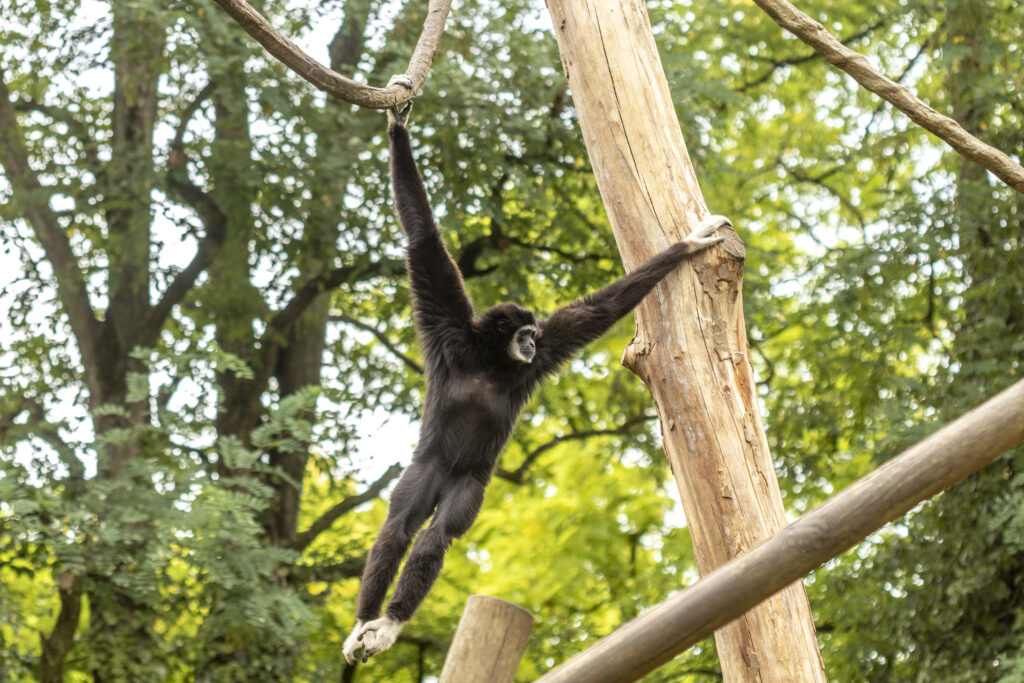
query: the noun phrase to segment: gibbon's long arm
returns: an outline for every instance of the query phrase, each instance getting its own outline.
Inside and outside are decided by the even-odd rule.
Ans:
[[[407,265],[414,297],[417,320],[426,341],[431,341],[451,327],[466,328],[474,318],[472,305],[466,293],[460,272],[446,249],[441,235],[434,220],[423,182],[412,154],[410,138],[405,123],[406,110],[394,114],[388,128],[391,151],[390,169],[394,198],[400,223],[408,238]]]
[[[541,322],[535,361],[537,371],[544,374],[553,372],[576,352],[603,335],[612,325],[632,311],[655,286],[684,260],[693,254],[722,241],[725,237],[708,237],[720,228],[732,225],[724,216],[710,216],[701,221],[687,238],[673,245],[621,279],[554,312],[548,319]]]

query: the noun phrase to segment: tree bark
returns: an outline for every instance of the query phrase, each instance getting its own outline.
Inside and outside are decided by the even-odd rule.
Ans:
[[[58,577],[58,591],[61,605],[54,627],[49,635],[40,634],[41,653],[40,660],[40,683],[60,683],[65,679],[64,667],[67,656],[73,645],[80,620],[84,580],[82,576],[76,576],[68,572],[62,572]]]
[[[786,517],[758,409],[742,311],[741,282],[745,250],[732,232],[723,246],[702,254],[668,278],[637,308],[637,335],[624,354],[624,363],[649,386],[658,409],[667,454],[678,484],[701,574],[705,575],[785,527]],[[548,0],[563,62],[594,171],[624,263],[629,270],[680,238],[708,212],[683,140],[644,4],[635,0]],[[825,681],[811,614],[803,585],[797,582],[715,633],[725,680],[740,681]]]

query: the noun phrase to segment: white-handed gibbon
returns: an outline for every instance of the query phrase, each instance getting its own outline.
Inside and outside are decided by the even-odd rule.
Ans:
[[[359,591],[356,625],[342,648],[349,663],[368,658],[390,647],[436,581],[450,543],[469,529],[478,514],[493,469],[524,404],[545,377],[635,308],[647,293],[687,257],[725,239],[712,235],[730,222],[722,216],[706,217],[685,240],[678,242],[621,279],[538,320],[531,311],[507,302],[476,315],[459,271],[445,247],[413,156],[406,122],[411,105],[388,112],[393,192],[400,223],[407,237],[407,265],[414,302],[414,315],[425,363],[427,388],[419,439],[411,464],[402,474],[391,495],[388,516],[369,555]],[[412,539],[416,539],[383,617],[379,613]],[[420,532],[419,528],[432,515],[429,525]]]

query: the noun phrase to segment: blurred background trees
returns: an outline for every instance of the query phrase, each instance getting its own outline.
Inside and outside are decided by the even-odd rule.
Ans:
[[[385,508],[383,493],[408,457],[422,388],[399,237],[388,197],[384,116],[329,100],[271,60],[211,3],[0,2],[4,50],[0,62],[0,283],[0,678],[7,680],[328,680],[343,677],[340,645],[351,624],[357,576]],[[746,315],[773,452],[791,514],[800,514],[948,419],[1019,378],[1024,347],[1024,200],[881,105],[746,2],[680,0],[648,4],[683,127],[711,210],[731,216],[747,246]],[[421,681],[436,673],[467,594],[495,594],[530,608],[538,620],[519,676],[529,679],[696,578],[688,536],[660,450],[647,391],[617,361],[633,329],[627,320],[534,399],[512,439],[478,524],[450,553],[442,578],[395,648],[353,674],[359,681]],[[542,3],[467,1],[454,7],[439,57],[412,114],[418,155],[451,249],[477,302],[518,301],[545,312],[621,274]],[[1016,451],[807,578],[827,670],[835,680],[1024,680],[1024,456]],[[907,0],[868,7],[822,0],[801,5],[841,38],[983,139],[1018,157],[1024,147],[1024,10],[1019,3]],[[338,70],[382,84],[405,69],[426,5],[352,1],[263,5],[276,24]],[[715,680],[718,665],[710,640],[646,680]]]

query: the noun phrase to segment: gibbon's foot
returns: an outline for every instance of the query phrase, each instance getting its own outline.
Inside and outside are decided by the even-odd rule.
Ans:
[[[364,626],[364,622],[357,620],[355,625],[352,631],[343,644],[343,654],[346,660],[350,664],[355,664],[359,659],[356,652],[364,646],[361,640],[362,633]]]
[[[389,87],[393,85],[400,85],[409,90],[413,90],[412,80],[405,74],[398,74],[391,77],[386,87]]]
[[[710,237],[721,228],[726,227],[732,227],[732,223],[727,217],[719,215],[709,215],[700,221],[694,230],[685,238],[684,242],[688,244],[696,251],[702,250],[721,242],[725,240],[725,236],[720,236]]]
[[[403,106],[390,108],[387,112],[389,126],[398,126],[404,128],[406,127],[409,114],[412,108],[412,101],[410,100]],[[400,85],[409,90],[413,89],[412,81],[407,75],[402,74],[392,76],[387,85],[387,87],[394,85]]]
[[[359,637],[365,649],[362,661],[366,662],[372,656],[389,649],[395,642],[404,623],[385,616],[365,624]]]
[[[396,126],[402,128],[406,128],[409,114],[412,108],[412,102],[411,100],[402,107],[393,107],[387,110],[389,128]]]

